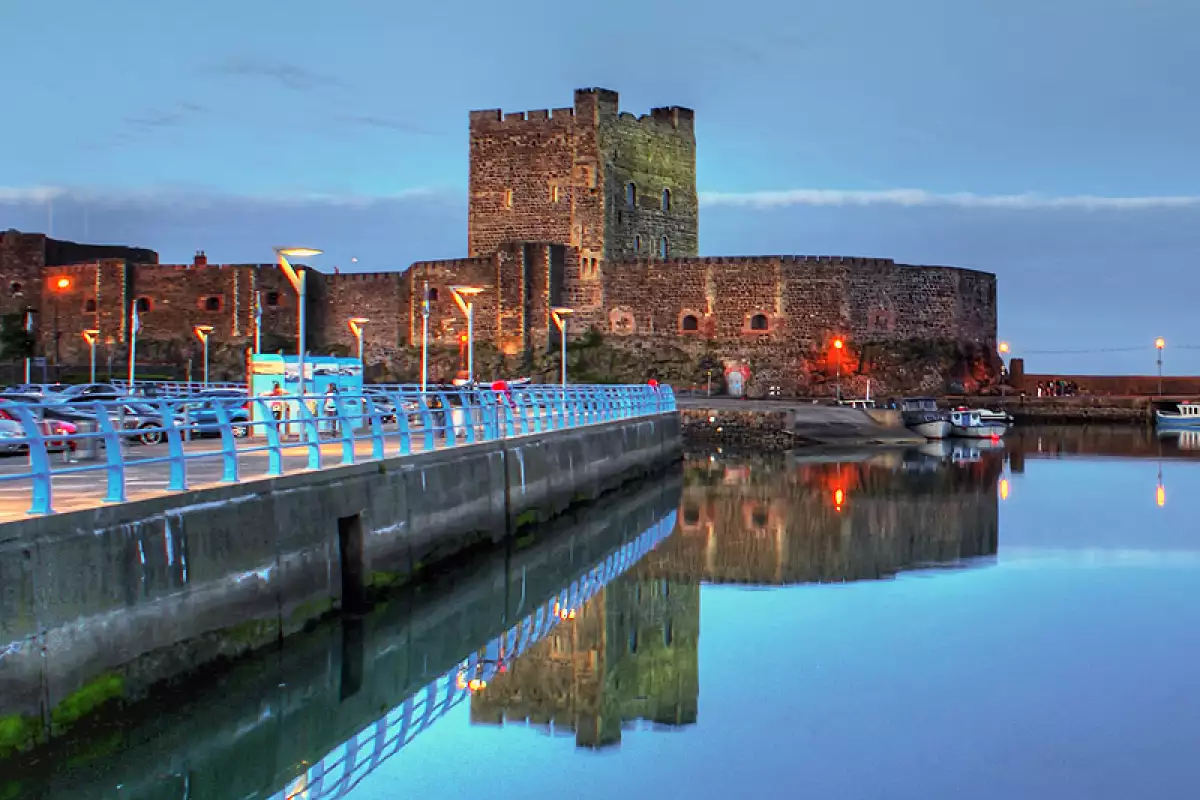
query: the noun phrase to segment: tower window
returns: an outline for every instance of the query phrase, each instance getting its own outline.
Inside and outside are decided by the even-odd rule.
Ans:
[[[84,306],[84,313],[95,313],[97,309],[97,304],[95,299],[90,298],[85,301]]]
[[[671,205],[671,197],[669,189],[664,189],[662,193],[661,204],[662,212],[670,211]]]
[[[660,241],[659,254],[661,258],[668,258],[669,254],[669,245],[667,237],[663,236]]]
[[[761,314],[756,314],[751,317],[749,326],[751,330],[760,331],[767,331],[769,326],[768,318],[765,314]]]
[[[221,297],[217,296],[206,296],[203,301],[203,307],[205,311],[212,312],[216,312],[221,310]]]
[[[428,296],[430,302],[436,302],[438,299],[438,289],[435,287],[429,289]]]
[[[626,205],[631,208],[636,207],[637,193],[636,186],[632,181],[626,185],[625,195]]]
[[[513,207],[513,190],[511,189],[505,190],[503,202],[505,208],[510,209]]]
[[[135,301],[135,308],[140,313],[150,312],[152,308],[152,304],[150,299],[146,297],[138,297]]]
[[[279,292],[272,291],[265,294],[265,305],[269,307],[278,307],[280,304],[280,296]]]
[[[688,332],[697,331],[699,330],[699,321],[697,316],[692,314],[687,314],[682,317],[681,324],[681,329]]]
[[[23,293],[23,285],[19,282],[12,282],[10,285],[10,293],[14,296],[21,296]]]

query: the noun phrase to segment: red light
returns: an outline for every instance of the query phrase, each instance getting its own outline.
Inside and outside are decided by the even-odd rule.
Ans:
[[[64,290],[71,286],[71,280],[66,277],[60,277],[56,282],[56,288]]]
[[[466,334],[462,334],[459,338],[460,343],[464,344],[467,342],[468,338]]]
[[[839,350],[843,349],[844,345],[843,341],[839,338],[834,340],[833,344],[834,348]]]

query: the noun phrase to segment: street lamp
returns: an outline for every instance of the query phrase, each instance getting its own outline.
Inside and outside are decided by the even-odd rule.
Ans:
[[[997,344],[997,349],[1001,359],[1002,372],[1001,377],[1001,392],[1002,396],[1006,396],[1006,388],[1009,377],[1007,374],[1007,366],[1004,362],[1004,358],[1010,351],[1010,345],[1006,342],[1002,341]]]
[[[468,286],[451,286],[450,290],[456,303],[466,316],[468,328],[467,335],[467,381],[469,386],[474,383],[473,360],[473,298],[483,291],[482,287]]]
[[[209,350],[209,335],[213,332],[214,327],[210,325],[197,325],[194,329],[195,335],[200,339],[203,344],[203,382],[206,389],[209,383],[209,368],[208,364],[209,360],[208,356]]]
[[[300,396],[305,393],[306,308],[306,278],[307,270],[297,272],[288,261],[288,257],[306,257],[319,255],[323,252],[317,249],[300,247],[277,247],[275,250],[279,264],[297,294],[298,302],[297,324],[298,328],[297,336],[299,391]]]
[[[364,352],[363,341],[363,327],[370,319],[363,317],[355,317],[348,320],[349,327],[357,341],[357,346],[358,358],[365,372]]]
[[[561,381],[564,388],[567,384],[567,318],[573,313],[573,309],[562,307],[555,307],[551,309],[551,316],[554,322],[560,331],[561,343]]]
[[[96,383],[96,349],[98,337],[101,332],[97,329],[89,329],[82,332],[83,337],[90,347],[90,383]]]
[[[1159,336],[1155,342],[1157,353],[1158,387],[1158,393],[1161,397],[1163,393],[1162,357],[1165,344],[1165,339]]]
[[[72,282],[69,277],[63,276],[55,280],[53,286],[55,290],[54,295],[54,358],[56,373],[60,370],[60,350],[59,343],[61,335],[59,328],[59,304],[58,295],[70,289]]]
[[[842,397],[841,382],[841,353],[844,347],[844,341],[840,338],[836,338],[832,344],[837,352],[837,362],[836,366],[837,372],[837,381],[836,385],[837,399],[840,401]]]

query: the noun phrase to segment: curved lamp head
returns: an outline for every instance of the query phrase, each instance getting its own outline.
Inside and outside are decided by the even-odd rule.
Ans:
[[[456,304],[465,315],[469,313],[468,306],[471,298],[475,297],[483,291],[483,287],[473,286],[456,285],[449,287]]]
[[[561,330],[565,323],[566,318],[574,312],[574,309],[563,307],[555,307],[551,309],[551,317],[557,327]]]
[[[1165,342],[1164,338],[1160,337],[1155,340],[1155,346],[1158,350],[1162,350],[1165,346]]]
[[[194,333],[201,341],[206,343],[210,334],[214,331],[214,327],[210,325],[197,325],[194,329]]]
[[[319,249],[300,247],[276,247],[275,252],[279,255],[290,257],[307,257],[320,255],[324,252]]]
[[[361,317],[356,317],[348,319],[348,324],[350,329],[355,336],[361,336],[363,326],[370,321],[369,318]]]
[[[89,329],[82,331],[82,336],[89,345],[95,344],[98,339],[100,332],[98,329]]]

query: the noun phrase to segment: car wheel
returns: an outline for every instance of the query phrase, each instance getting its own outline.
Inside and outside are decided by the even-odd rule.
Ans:
[[[249,426],[242,424],[236,424],[232,426],[232,433],[235,438],[246,438],[249,434]]]
[[[147,424],[142,426],[142,432],[139,437],[140,441],[146,445],[156,445],[161,443],[163,439],[163,432],[159,430],[155,430],[156,426],[152,424]]]

